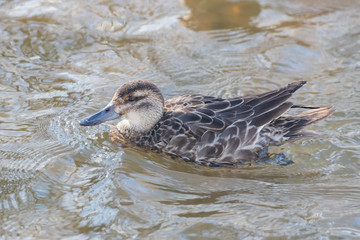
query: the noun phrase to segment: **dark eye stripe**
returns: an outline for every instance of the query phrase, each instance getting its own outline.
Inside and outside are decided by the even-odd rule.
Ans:
[[[129,102],[131,102],[138,101],[144,98],[143,96],[138,97],[130,96],[127,98],[128,103]]]

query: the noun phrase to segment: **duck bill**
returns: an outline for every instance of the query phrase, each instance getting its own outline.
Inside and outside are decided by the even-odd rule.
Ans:
[[[106,107],[101,111],[87,118],[83,119],[79,122],[81,126],[92,126],[100,124],[104,122],[112,120],[120,117],[122,115],[114,111],[114,105],[109,105]]]

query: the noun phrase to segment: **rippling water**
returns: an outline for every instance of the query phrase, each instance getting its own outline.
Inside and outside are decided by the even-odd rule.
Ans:
[[[236,1],[214,0],[202,1],[186,0],[182,1],[97,1],[20,0],[0,2],[0,239],[18,238],[87,239],[198,239],[287,238],[314,239],[360,238],[360,3],[356,1],[291,0],[287,1]],[[304,78],[309,83],[292,97],[297,103],[322,106],[333,105],[338,112],[310,129],[323,133],[321,138],[301,140],[270,148],[271,153],[281,153],[296,163],[285,167],[269,164],[237,169],[203,167],[166,157],[141,149],[126,148],[111,140],[107,124],[90,128],[78,126],[79,119],[95,112],[107,104],[117,87],[129,79],[147,78],[159,86],[167,98],[176,95],[198,93],[226,97],[263,92]]]

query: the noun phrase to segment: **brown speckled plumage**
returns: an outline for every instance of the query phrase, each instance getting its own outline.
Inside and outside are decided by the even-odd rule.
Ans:
[[[227,99],[199,95],[181,96],[169,99],[164,102],[162,95],[156,86],[148,81],[140,80],[126,83],[117,91],[112,101],[108,106],[113,106],[118,114],[124,116],[123,120],[117,126],[120,135],[140,146],[146,146],[162,152],[204,165],[217,166],[242,164],[254,159],[257,153],[272,143],[280,143],[286,140],[293,139],[303,136],[301,130],[308,125],[318,121],[330,115],[334,110],[329,107],[322,108],[314,107],[303,107],[287,101],[295,91],[305,84],[305,81],[292,83],[283,88],[257,95],[246,96]],[[297,108],[312,108],[295,116],[282,116],[290,107]],[[95,125],[84,120],[81,125]],[[148,117],[149,121],[143,119]],[[142,128],[141,125],[147,126]]]

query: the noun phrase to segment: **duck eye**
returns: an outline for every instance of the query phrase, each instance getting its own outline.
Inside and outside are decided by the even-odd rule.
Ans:
[[[135,101],[135,97],[131,96],[129,96],[128,99],[128,101],[132,102]]]

